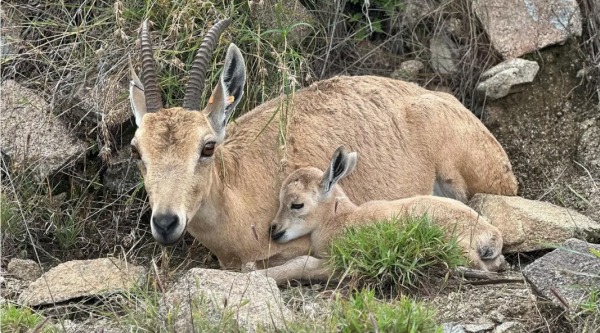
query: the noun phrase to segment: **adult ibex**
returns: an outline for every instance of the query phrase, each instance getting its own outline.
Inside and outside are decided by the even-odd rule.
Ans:
[[[465,201],[477,192],[516,195],[517,185],[509,161],[503,149],[481,122],[457,100],[449,94],[429,91],[409,83],[373,76],[337,77],[319,82],[298,91],[289,102],[287,123],[280,125],[285,128],[286,147],[281,148],[279,117],[273,116],[284,103],[286,96],[267,102],[228,125],[230,116],[243,94],[246,79],[244,59],[234,43],[228,47],[222,75],[203,111],[199,105],[210,55],[230,20],[223,20],[212,27],[203,41],[193,62],[182,107],[163,108],[154,70],[153,53],[146,22],[141,27],[141,83],[134,72],[129,95],[138,128],[131,143],[134,156],[138,158],[152,210],[151,227],[154,238],[163,245],[175,244],[187,231],[216,254],[222,267],[237,268],[244,262],[261,261],[273,266],[309,252],[309,241],[306,237],[284,244],[270,242],[269,225],[277,211],[279,190],[282,182],[291,171],[304,166],[325,167],[329,161],[328,153],[343,144],[362,155],[362,162],[353,174],[342,182],[348,197],[358,204],[375,199],[395,199],[417,195],[435,194]]]
[[[354,152],[349,154],[342,145],[334,152],[329,166],[324,171],[313,167],[300,168],[289,175],[283,183],[279,196],[280,203],[278,211],[271,225],[271,237],[275,242],[285,243],[305,235],[310,235],[311,254],[320,258],[327,256],[331,240],[349,226],[367,224],[409,214],[415,216],[426,214],[433,219],[434,224],[444,229],[448,236],[454,234],[472,266],[485,271],[497,271],[505,266],[505,260],[501,253],[503,240],[500,231],[485,218],[463,203],[452,199],[433,196],[418,196],[390,201],[370,201],[358,206],[349,199],[338,182],[342,179],[351,175],[357,163],[358,155]],[[288,264],[270,270],[271,276],[281,281],[286,281],[288,276],[293,279],[298,277],[295,272],[297,266]],[[326,279],[331,275],[324,269],[326,273],[321,278]],[[303,268],[301,261],[298,267]]]

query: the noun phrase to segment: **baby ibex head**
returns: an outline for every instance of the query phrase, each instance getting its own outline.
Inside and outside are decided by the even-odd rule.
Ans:
[[[233,43],[229,46],[226,56],[223,71],[219,81],[213,91],[207,106],[200,112],[200,103],[208,64],[219,37],[230,23],[230,20],[222,20],[213,26],[205,37],[192,64],[190,76],[186,89],[183,107],[163,108],[161,97],[154,68],[153,51],[149,36],[147,20],[143,23],[141,31],[141,56],[142,68],[140,81],[131,66],[130,102],[138,128],[132,141],[132,154],[138,161],[138,165],[142,173],[152,210],[151,227],[154,238],[163,245],[171,245],[181,239],[186,229],[187,224],[201,206],[211,187],[214,155],[219,145],[224,141],[226,125],[232,112],[242,97],[246,78],[244,60],[240,51]]]
[[[271,225],[271,238],[279,243],[285,243],[291,240],[308,234],[315,230],[323,220],[334,216],[336,201],[339,196],[344,196],[343,190],[336,185],[338,181],[352,172],[356,166],[357,152],[348,153],[342,145],[333,154],[329,168],[324,171],[310,167],[298,169],[285,179],[280,192],[280,204],[278,212]]]

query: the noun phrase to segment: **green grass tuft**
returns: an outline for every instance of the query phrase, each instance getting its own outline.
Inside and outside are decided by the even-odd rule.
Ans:
[[[3,303],[0,307],[0,330],[3,332],[15,332],[13,333],[29,332],[43,322],[43,317],[26,307],[19,307],[10,303]],[[50,325],[45,325],[37,332],[53,332],[57,330]]]
[[[466,262],[456,238],[446,239],[444,231],[433,224],[430,218],[425,215],[418,217],[407,216],[394,218],[389,220],[368,225],[355,226],[347,229],[345,233],[335,239],[330,248],[330,257],[327,264],[338,272],[342,273],[347,271],[348,275],[355,278],[359,286],[369,286],[382,290],[395,289],[401,287],[412,287],[416,286],[425,279],[430,269],[435,268],[453,268]]]
[[[431,309],[421,303],[416,302],[405,296],[401,297],[399,301],[390,303],[378,301],[373,290],[364,289],[354,295],[347,301],[338,301],[337,315],[339,318],[338,331],[346,333],[363,332],[393,332],[397,333],[420,332],[442,332],[441,328],[435,323],[435,310]]]

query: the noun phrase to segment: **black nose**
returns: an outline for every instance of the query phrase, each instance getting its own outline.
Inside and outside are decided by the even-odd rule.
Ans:
[[[271,225],[270,228],[269,234],[272,235],[273,235],[277,228],[277,226],[275,225]]]
[[[178,226],[179,220],[178,215],[170,213],[165,214],[155,214],[153,217],[152,222],[155,228],[160,232],[165,234],[170,232]]]
[[[276,225],[272,225],[270,228],[270,235],[273,240],[277,240],[281,238],[285,233],[285,231],[276,232],[277,227]]]

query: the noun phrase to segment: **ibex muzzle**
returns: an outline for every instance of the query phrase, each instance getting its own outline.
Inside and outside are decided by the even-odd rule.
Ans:
[[[196,214],[199,209],[205,209],[210,215],[211,207],[202,207],[204,199],[210,194],[214,160],[217,154],[217,145],[223,142],[225,135],[225,127],[233,110],[242,97],[246,78],[243,58],[237,46],[231,44],[228,49],[222,75],[210,98],[209,104],[203,111],[199,109],[208,63],[220,36],[229,24],[230,20],[222,20],[213,26],[205,37],[192,64],[190,78],[187,84],[183,107],[163,108],[154,68],[153,52],[148,30],[148,21],[143,22],[141,33],[141,58],[142,68],[140,81],[131,66],[130,100],[138,129],[132,142],[132,155],[138,159],[138,165],[142,173],[152,210],[151,229],[154,237],[161,245],[173,245],[183,237],[189,222]]]

